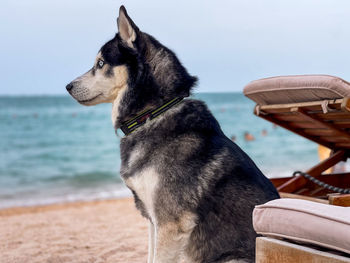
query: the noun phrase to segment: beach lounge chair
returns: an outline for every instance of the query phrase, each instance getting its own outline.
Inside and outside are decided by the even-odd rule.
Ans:
[[[350,185],[350,173],[324,173],[331,167],[342,161],[346,161],[349,156],[350,150],[350,84],[340,78],[323,75],[306,75],[304,76],[289,76],[269,78],[251,82],[244,88],[244,94],[256,103],[254,114],[331,150],[330,156],[303,173],[299,173],[292,177],[270,179],[284,198],[271,201],[255,208],[253,214],[253,223],[255,231],[262,236],[258,237],[256,241],[256,262],[263,263],[325,262],[330,263],[350,262],[350,207],[339,206],[350,206],[350,195],[337,192],[346,192]]]
[[[256,102],[254,114],[329,149],[332,149],[329,157],[307,170],[290,177],[270,179],[283,197],[287,197],[307,199],[319,202],[343,206],[350,206],[350,177],[350,173],[323,173],[341,161],[346,161],[350,153],[350,83],[336,77],[325,75],[304,75],[300,76],[285,76],[268,78],[254,81],[248,84],[244,89],[244,95]]]

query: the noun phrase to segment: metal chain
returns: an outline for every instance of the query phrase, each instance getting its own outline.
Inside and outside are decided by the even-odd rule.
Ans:
[[[300,171],[297,171],[293,173],[293,176],[301,175],[312,182],[326,189],[336,192],[346,194],[350,194],[350,189],[346,189],[333,186],[323,182],[308,174]]]

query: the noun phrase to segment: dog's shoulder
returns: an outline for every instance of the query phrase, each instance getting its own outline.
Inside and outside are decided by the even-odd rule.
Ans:
[[[154,212],[154,204],[155,200],[156,190],[159,184],[159,175],[154,167],[150,166],[139,171],[132,176],[125,178],[124,181],[128,188],[133,192],[135,199],[136,205],[143,215],[150,219],[154,221],[155,217]]]

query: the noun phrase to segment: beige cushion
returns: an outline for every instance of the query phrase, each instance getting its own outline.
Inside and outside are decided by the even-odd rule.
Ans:
[[[329,205],[303,200],[282,198],[274,200],[262,205],[256,206],[253,212],[253,225],[256,232],[265,236],[280,237],[309,243],[341,251],[350,254],[350,207],[342,207]]]
[[[347,97],[350,97],[350,83],[349,83],[342,79],[337,77],[326,75],[297,75],[295,76],[284,76],[268,78],[252,81],[244,89],[244,94],[255,102],[260,105],[273,104],[279,104],[303,102],[318,101],[326,99],[335,99]]]

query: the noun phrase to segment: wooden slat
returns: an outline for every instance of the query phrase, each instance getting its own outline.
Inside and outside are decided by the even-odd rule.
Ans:
[[[350,128],[350,120],[342,120],[340,121],[333,121],[332,124],[339,128],[343,128],[342,129],[346,128]]]
[[[305,105],[306,106],[300,107],[307,111],[322,111],[323,113],[322,105],[313,106],[309,106]],[[328,108],[333,111],[334,109],[334,111],[338,110],[336,111],[341,111],[343,110],[341,106],[343,104],[339,103],[335,103],[335,104],[330,103],[329,105],[328,103]]]
[[[322,136],[318,137],[323,141],[333,143],[346,143],[350,142],[350,138],[345,138],[340,136],[334,135],[330,137]]]
[[[284,184],[278,187],[277,188],[278,191],[287,192],[292,193],[302,188],[307,182],[307,181],[304,177],[300,176],[295,176],[297,177],[294,177]]]
[[[348,173],[338,173],[336,174],[322,174],[317,178],[321,181],[334,186],[344,188],[344,187],[349,186],[350,188],[350,174]],[[319,186],[310,181],[307,182],[306,187],[307,187],[313,191],[315,189],[319,187]],[[328,191],[329,193],[332,191]]]
[[[328,200],[320,199],[307,196],[300,195],[296,194],[287,193],[283,192],[279,192],[281,198],[288,198],[299,199],[311,201],[326,204],[330,203],[329,202]]]
[[[310,196],[310,189],[307,188],[303,186],[303,188],[301,188],[294,192],[293,194],[300,195]]]
[[[324,113],[311,114],[311,115],[320,119],[329,120],[350,120],[350,113],[348,112],[340,112],[338,113],[328,113],[324,114]]]
[[[312,176],[317,177],[323,172],[341,161],[346,160],[346,153],[344,150],[340,150],[330,155],[329,157],[310,169],[305,173],[307,173]]]
[[[338,135],[350,139],[350,134],[338,128],[331,124],[324,122],[316,116],[312,115],[308,115],[306,112],[299,108],[297,108],[296,107],[295,112],[301,116],[306,120],[310,120],[309,121],[329,129],[333,131],[338,133]]]
[[[317,185],[318,186],[313,189],[313,190],[309,192],[309,196],[325,196],[326,194],[331,192],[330,190],[323,188]]]
[[[295,107],[296,106],[291,106],[293,107],[289,107],[275,108],[277,107],[269,108],[263,108],[263,112],[271,114],[272,112],[272,114],[277,113],[275,114],[284,113],[289,113],[291,109]],[[309,111],[316,113],[323,113],[323,110],[321,105],[317,105],[315,106],[308,106],[302,107],[304,110]],[[341,106],[341,104],[335,104],[338,106],[333,107],[332,111],[333,110],[342,111]]]
[[[350,263],[350,258],[348,257],[339,255],[304,246],[273,238],[263,237],[258,237],[256,240],[256,263],[295,263],[299,262],[306,263]]]
[[[334,174],[322,174],[317,177],[321,181],[334,186],[343,188],[348,186],[349,188],[350,186],[350,173],[338,173]],[[328,194],[328,193],[332,193],[332,191],[325,189],[321,189],[319,186],[308,180],[307,181],[307,182],[304,186],[293,193],[293,195],[298,196],[302,199],[305,195],[310,197],[315,196],[324,196]],[[277,188],[283,184],[284,183],[294,178],[295,177],[284,177],[282,178],[271,178],[270,180],[274,185]],[[278,181],[274,180],[278,179]]]
[[[295,113],[290,113],[288,114],[274,114],[270,116],[269,114],[269,116],[274,119],[285,122],[295,122],[306,121]],[[261,115],[260,117],[262,117]]]
[[[315,129],[307,128],[302,130],[307,134],[309,134],[315,136],[335,136],[337,133],[331,130],[323,128],[317,128]]]
[[[316,106],[317,107],[321,106],[324,102],[325,101],[313,101],[311,102],[294,103],[282,104],[262,105],[261,104],[260,109],[264,111],[266,110],[273,109],[292,108],[298,107],[303,108],[303,107],[307,108],[308,107],[312,107]],[[342,99],[330,100],[328,102],[328,107],[331,108],[340,108],[346,98]]]
[[[323,117],[317,117],[317,114],[310,114],[310,116],[314,116],[325,122],[329,122],[333,123],[339,121],[350,121],[350,115],[345,115],[341,117],[342,116],[332,116],[322,115],[324,116],[320,115]]]
[[[350,143],[336,143],[335,146],[336,148],[343,149],[349,149],[350,147]]]
[[[269,109],[264,109],[263,111],[264,113],[273,114],[277,114],[290,113],[290,108],[273,108]]]
[[[282,177],[278,178],[269,178],[269,179],[273,184],[276,188],[289,180],[290,180],[291,177]]]
[[[336,116],[330,116],[318,114],[309,114],[308,112],[308,115],[319,119],[320,121],[325,122],[325,121],[329,122],[333,122],[350,121],[350,116],[349,112],[347,115],[342,116],[342,117],[338,115]],[[292,122],[305,121],[304,119],[299,117],[298,115],[291,113],[275,113],[270,115],[274,116],[272,117],[278,120]]]
[[[350,207],[350,194],[345,194],[341,195],[330,195],[329,198],[329,203],[333,205],[341,206]]]
[[[304,128],[322,128],[321,126],[317,125],[316,125],[313,123],[306,121],[308,122],[304,121],[301,121],[297,122],[291,122],[287,124],[292,128],[297,128],[295,129]],[[349,123],[349,128],[350,126],[350,121]]]
[[[325,146],[331,149],[334,149],[335,147],[336,146],[332,143],[327,142],[323,141],[316,136],[312,136],[305,133],[301,130],[298,130],[291,127],[290,126],[288,122],[280,121],[274,118],[269,115],[257,115],[262,118],[278,125],[290,131],[308,139],[317,143]],[[257,114],[256,111],[255,114]]]
[[[340,150],[333,154],[328,158],[323,161],[317,165],[305,172],[314,177],[318,177],[324,171],[333,166],[339,162],[343,160],[346,152],[344,150]],[[304,177],[300,175],[301,176],[292,177],[289,181],[282,185],[277,188],[278,191],[292,193],[306,185],[307,181]]]

